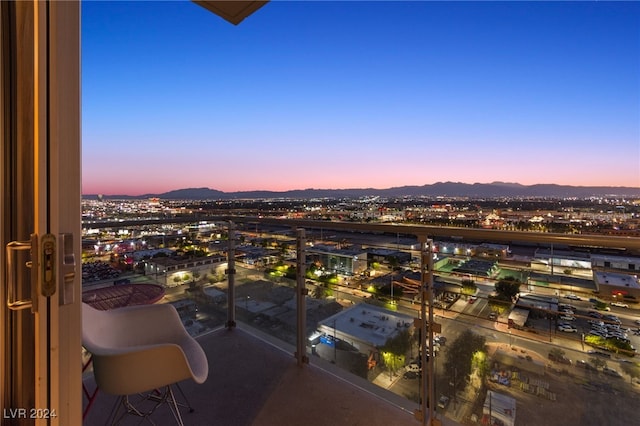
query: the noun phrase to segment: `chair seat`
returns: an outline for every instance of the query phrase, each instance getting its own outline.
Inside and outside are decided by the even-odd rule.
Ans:
[[[199,384],[204,383],[208,376],[208,360],[201,346],[185,329],[175,308],[169,304],[134,306],[106,311],[100,311],[83,302],[83,345],[92,356],[94,374],[98,388],[104,392],[115,395],[123,396],[154,391],[189,378]],[[179,414],[173,394],[169,388],[164,402],[172,402],[174,413],[179,420]]]

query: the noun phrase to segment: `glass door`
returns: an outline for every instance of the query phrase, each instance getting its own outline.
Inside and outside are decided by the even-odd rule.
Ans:
[[[68,425],[81,423],[80,270],[80,16],[79,2],[0,2],[1,19],[0,122],[2,138],[0,156],[0,249],[0,351],[0,399],[2,424]]]

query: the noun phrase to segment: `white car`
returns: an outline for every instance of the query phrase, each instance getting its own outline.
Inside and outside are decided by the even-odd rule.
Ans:
[[[563,324],[558,326],[558,330],[560,331],[567,332],[577,332],[577,328],[570,325],[565,325]]]
[[[413,363],[408,365],[407,364],[406,371],[411,372],[419,373],[421,369],[420,368],[417,363]]]
[[[575,319],[576,318],[570,315],[568,315],[564,314],[566,315],[561,315],[560,314],[559,319],[566,321],[574,321]]]
[[[565,296],[568,299],[572,300],[576,300],[578,301],[582,299],[578,296],[574,294],[569,294]]]
[[[613,306],[624,308],[628,308],[629,306],[628,304],[621,302],[616,301],[614,302],[609,303]]]

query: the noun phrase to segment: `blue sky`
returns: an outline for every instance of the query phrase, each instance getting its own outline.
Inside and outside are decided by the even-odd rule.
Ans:
[[[640,187],[640,4],[628,2],[456,2],[272,1],[236,27],[191,2],[86,2],[82,3],[83,192],[134,195],[191,187],[208,187],[225,191],[373,187],[429,184],[440,181],[546,183]]]

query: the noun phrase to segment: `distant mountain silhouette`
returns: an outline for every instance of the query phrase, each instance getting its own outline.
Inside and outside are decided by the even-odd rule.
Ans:
[[[307,189],[283,191],[258,191],[224,192],[208,188],[191,188],[175,190],[160,194],[147,194],[135,196],[125,195],[104,195],[108,199],[129,199],[152,198],[183,200],[183,199],[202,200],[257,199],[272,198],[288,198],[301,199],[324,198],[355,198],[371,196],[390,197],[444,197],[491,198],[510,197],[563,198],[614,197],[625,197],[640,198],[640,188],[624,187],[590,186],[576,186],[549,184],[523,185],[516,183],[495,182],[470,184],[457,182],[438,182],[433,184],[418,186],[406,186],[383,189],[365,188],[341,189]],[[89,199],[98,197],[94,194],[83,196]]]

